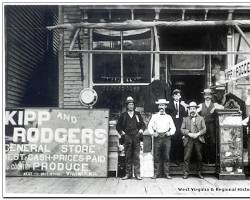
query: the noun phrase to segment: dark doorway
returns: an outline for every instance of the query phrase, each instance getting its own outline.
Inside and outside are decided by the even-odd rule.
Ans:
[[[180,89],[182,94],[182,100],[189,104],[190,101],[194,101],[198,103],[197,104],[201,102],[202,100],[202,93],[201,93],[205,87],[205,75],[172,75],[171,78],[172,86],[172,90],[176,88]]]

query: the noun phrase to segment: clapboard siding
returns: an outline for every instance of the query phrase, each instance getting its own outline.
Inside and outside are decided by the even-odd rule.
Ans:
[[[5,6],[6,44],[6,106],[9,107],[30,106],[34,106],[34,105],[29,104],[35,100],[30,98],[34,92],[34,98],[36,98],[35,94],[42,93],[46,95],[51,94],[50,102],[51,106],[57,104],[58,99],[56,79],[57,73],[57,63],[58,39],[59,41],[58,31],[52,32],[53,37],[50,41],[48,35],[51,34],[45,27],[49,25],[56,25],[58,20],[56,6],[50,9],[45,6],[35,6],[10,5]],[[54,80],[56,88],[52,87],[45,90],[37,91],[40,89],[40,85],[46,85],[49,79]],[[36,104],[35,106],[44,106],[42,103],[40,104]],[[43,79],[45,75],[47,73],[47,79]]]
[[[70,57],[67,57],[67,52],[69,49],[71,41],[74,35],[73,35],[71,31],[64,31],[64,39],[63,43],[64,47],[64,62],[63,60],[64,66],[63,72],[64,76],[63,78],[64,90],[64,107],[67,108],[82,108],[85,106],[82,106],[79,100],[79,94],[81,90],[85,87],[88,87],[88,79],[87,81],[88,73],[88,69],[87,71],[88,63],[88,56],[82,55],[84,80],[82,82],[81,74],[80,61],[79,57],[74,58]],[[81,22],[81,10],[80,12],[79,6],[64,6],[63,9],[63,17],[64,23],[72,23]],[[83,41],[88,43],[88,39],[84,38],[82,32],[80,32],[81,47],[83,48]],[[78,49],[78,45],[77,40],[74,46],[74,49]],[[84,44],[84,46],[88,46],[88,44]]]

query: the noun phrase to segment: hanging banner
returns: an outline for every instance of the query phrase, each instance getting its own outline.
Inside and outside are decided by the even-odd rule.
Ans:
[[[225,70],[225,74],[226,82],[234,81],[247,76],[250,76],[250,59],[247,59],[233,66],[232,68]]]
[[[5,112],[5,160],[6,176],[33,176],[84,177],[107,177],[108,139],[108,130],[109,110],[105,109],[60,109],[27,108],[23,109],[7,109]]]

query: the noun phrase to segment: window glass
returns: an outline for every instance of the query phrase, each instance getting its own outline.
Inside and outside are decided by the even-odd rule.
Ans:
[[[98,54],[93,54],[93,82],[96,83],[120,83],[121,81],[121,55],[116,53],[117,54],[111,54],[102,53]],[[97,30],[93,32],[93,50],[120,50],[121,46],[120,37],[120,32],[116,31],[104,30]],[[116,36],[112,37],[110,37],[114,35]]]
[[[123,57],[123,66],[124,82],[127,83],[145,83],[150,82],[150,73],[151,59],[151,55],[149,54],[124,54]],[[137,51],[144,50],[148,50],[148,52],[151,48],[151,40],[149,39],[139,39],[137,40],[124,40],[123,43],[123,49],[126,50],[139,50]]]

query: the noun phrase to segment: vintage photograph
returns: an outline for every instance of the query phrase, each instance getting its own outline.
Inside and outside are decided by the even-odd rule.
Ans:
[[[22,4],[6,2],[2,4],[3,10],[3,69],[4,75],[3,146],[3,197],[162,197],[250,197],[250,11],[250,3],[221,2],[215,3],[142,2],[138,3],[129,2],[95,3],[86,1],[81,3],[32,3]]]

